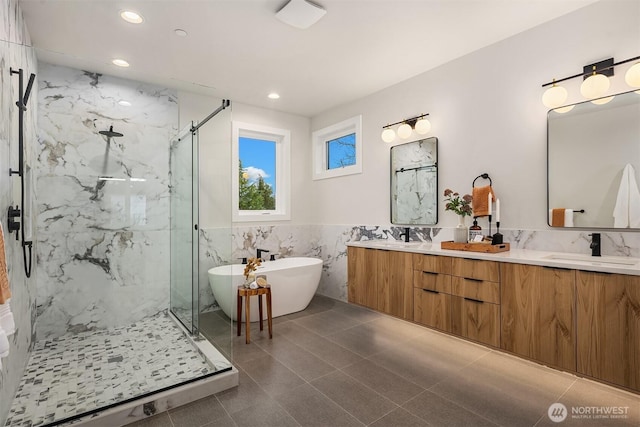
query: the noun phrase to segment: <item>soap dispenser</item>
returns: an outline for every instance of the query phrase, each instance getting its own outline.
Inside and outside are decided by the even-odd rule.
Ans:
[[[469,242],[474,242],[475,238],[476,235],[482,236],[482,228],[478,225],[477,218],[474,218],[473,224],[469,229]]]

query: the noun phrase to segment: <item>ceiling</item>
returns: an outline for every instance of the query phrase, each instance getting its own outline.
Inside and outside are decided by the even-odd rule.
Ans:
[[[307,30],[299,30],[276,19],[275,14],[287,1],[280,0],[19,0],[39,60],[56,64],[133,79],[310,117],[341,104],[347,103],[380,90],[457,58],[594,2],[587,0],[315,0],[328,11],[319,22]],[[130,8],[144,15],[145,22],[135,26],[122,20],[119,11]],[[124,58],[132,65],[125,70],[110,64],[113,58]],[[266,97],[273,90],[282,97],[275,101]],[[187,37],[178,37],[174,32],[175,28],[187,31]]]

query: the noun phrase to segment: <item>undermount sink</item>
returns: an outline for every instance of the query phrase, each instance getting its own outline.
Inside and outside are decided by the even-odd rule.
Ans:
[[[399,248],[403,248],[416,247],[425,244],[425,242],[419,241],[406,242],[402,241],[394,240],[371,240],[366,242],[377,247]]]
[[[553,254],[543,257],[543,258],[551,260],[574,262],[588,263],[592,265],[603,265],[632,266],[639,263],[640,259],[624,257],[606,256],[601,256],[599,257],[581,254]]]

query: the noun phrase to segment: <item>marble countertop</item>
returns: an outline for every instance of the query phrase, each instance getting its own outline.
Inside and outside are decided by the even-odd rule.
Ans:
[[[640,259],[620,256],[609,256],[593,257],[589,254],[556,252],[524,249],[513,249],[509,251],[497,253],[485,253],[442,249],[439,242],[412,242],[406,243],[401,241],[387,240],[365,240],[361,241],[347,242],[347,246],[397,251],[473,259],[515,263],[570,269],[631,275],[640,275]]]

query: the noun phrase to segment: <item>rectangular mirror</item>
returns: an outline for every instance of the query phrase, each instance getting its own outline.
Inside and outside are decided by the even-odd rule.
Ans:
[[[391,147],[391,220],[392,224],[409,225],[433,225],[437,223],[438,204],[437,199],[438,190],[437,183],[437,137],[424,139]]]
[[[637,189],[640,176],[640,94],[635,91],[615,95],[609,102],[599,105],[588,101],[573,105],[569,111],[564,107],[548,112],[548,224],[553,227],[618,228],[640,228],[640,194]]]

